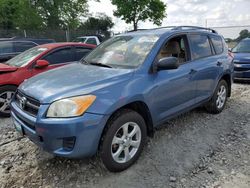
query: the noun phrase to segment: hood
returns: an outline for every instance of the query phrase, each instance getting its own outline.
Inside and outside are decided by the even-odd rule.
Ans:
[[[25,94],[38,100],[43,104],[51,103],[56,100],[64,98],[73,96],[89,94],[93,93],[98,90],[123,81],[130,79],[130,78],[134,70],[122,69],[114,69],[82,64],[80,63],[76,63],[64,66],[38,75],[26,81],[20,85],[19,90]]]
[[[2,63],[0,63],[0,73],[7,72],[13,72],[17,70],[18,68],[17,67],[13,67]]]
[[[234,53],[234,62],[237,63],[241,64],[242,62],[242,64],[249,63],[250,65],[250,53]]]

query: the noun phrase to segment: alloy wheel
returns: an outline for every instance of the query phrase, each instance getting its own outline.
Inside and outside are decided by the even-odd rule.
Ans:
[[[0,112],[3,113],[10,113],[10,108],[9,106],[13,96],[14,96],[14,92],[12,91],[7,91],[0,94]]]
[[[140,146],[141,142],[141,130],[138,124],[133,122],[128,122],[121,126],[113,138],[112,142],[111,153],[114,160],[118,163],[125,163],[127,162],[134,157],[138,150]]]
[[[226,100],[227,94],[226,87],[223,85],[221,85],[218,91],[217,96],[216,105],[218,109],[221,109],[224,105]]]

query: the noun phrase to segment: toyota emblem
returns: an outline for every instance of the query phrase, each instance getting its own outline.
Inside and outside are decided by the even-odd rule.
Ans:
[[[24,109],[26,105],[27,101],[27,98],[26,97],[22,97],[19,102],[21,108]]]

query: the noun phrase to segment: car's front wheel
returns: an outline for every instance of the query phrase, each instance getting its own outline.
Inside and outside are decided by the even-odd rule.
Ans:
[[[100,150],[100,156],[103,162],[107,169],[113,172],[117,172],[122,171],[126,169],[132,165],[139,157],[141,153],[147,137],[146,130],[146,125],[144,120],[142,116],[136,112],[131,110],[121,110],[120,112],[116,113],[107,126],[104,131],[104,136],[103,134]]]
[[[211,113],[216,114],[220,113],[224,108],[225,107],[228,95],[228,85],[226,81],[225,80],[221,80],[217,86],[217,87],[211,99],[207,105],[206,106],[207,111]]]
[[[14,86],[4,86],[0,87],[0,117],[9,117],[10,115],[10,103],[12,99],[12,97],[13,97],[16,90],[16,87]]]

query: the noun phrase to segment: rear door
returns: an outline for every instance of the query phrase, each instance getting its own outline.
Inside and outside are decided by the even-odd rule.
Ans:
[[[221,50],[223,47],[222,43],[218,44],[221,42],[216,43],[216,47],[213,46],[211,39],[208,34],[189,34],[188,36],[190,45],[191,47],[191,53],[192,61],[195,65],[194,70],[195,70],[194,79],[196,80],[197,84],[197,89],[195,94],[196,102],[197,103],[206,100],[212,96],[215,86],[216,88],[218,78],[223,70],[222,66],[224,61],[223,57]],[[219,35],[216,39],[217,41],[218,39]],[[216,54],[216,50],[217,52],[219,54]]]
[[[35,75],[42,72],[59,67],[73,62],[75,61],[74,50],[71,46],[67,46],[69,47],[64,47],[54,50],[51,52],[45,55],[41,58],[39,59],[45,60],[49,62],[49,66],[45,68],[39,69],[33,67],[32,72],[33,75]]]

